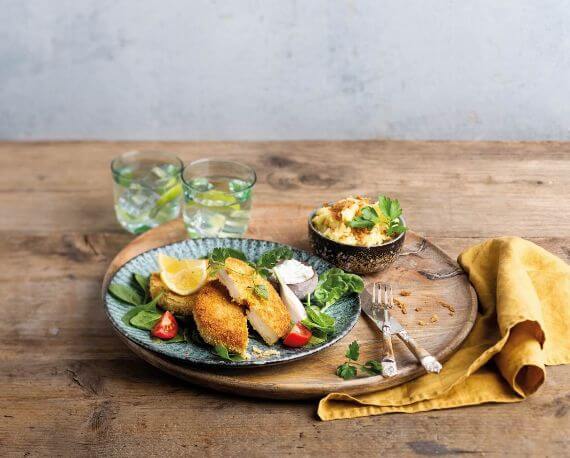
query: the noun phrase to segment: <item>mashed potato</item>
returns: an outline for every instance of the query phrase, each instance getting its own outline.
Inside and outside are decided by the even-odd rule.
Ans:
[[[334,241],[350,245],[365,246],[371,246],[380,245],[392,239],[386,233],[389,221],[383,215],[378,206],[378,202],[373,203],[370,199],[361,197],[350,197],[341,200],[331,205],[325,205],[318,210],[312,220],[314,227],[326,237]],[[372,206],[380,216],[381,220],[380,224],[376,224],[372,229],[362,228],[354,228],[350,227],[349,222],[357,216],[359,216],[362,208]]]

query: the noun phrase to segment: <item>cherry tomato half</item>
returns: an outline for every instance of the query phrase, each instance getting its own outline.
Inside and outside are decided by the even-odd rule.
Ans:
[[[301,323],[296,323],[290,332],[285,338],[283,342],[284,345],[290,347],[302,347],[308,343],[312,335],[311,331]]]
[[[151,331],[151,335],[158,338],[165,340],[169,340],[173,338],[177,335],[179,327],[177,322],[174,316],[170,311],[166,311],[161,317],[159,321],[154,325]]]

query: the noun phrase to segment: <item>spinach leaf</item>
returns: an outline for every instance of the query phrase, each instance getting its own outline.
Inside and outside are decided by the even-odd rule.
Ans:
[[[114,284],[109,285],[108,290],[111,295],[120,300],[129,304],[137,306],[144,303],[144,297],[136,290],[130,286],[126,285],[122,285],[117,283],[112,283]]]
[[[215,346],[214,345],[213,352],[221,358],[228,361],[242,361],[243,359],[244,358],[239,355],[235,354],[229,352],[227,348],[223,345],[219,344]]]
[[[160,320],[161,314],[157,312],[152,311],[148,311],[142,310],[138,314],[131,318],[129,322],[131,326],[135,327],[139,329],[147,330],[151,330],[156,323]]]
[[[165,340],[157,338],[152,338],[152,342],[159,344],[165,344],[176,343],[187,342],[187,340],[183,333],[181,335],[180,333],[171,339],[167,340]]]
[[[143,311],[148,311],[153,312],[160,313],[156,306],[159,300],[163,293],[161,293],[150,302],[146,304],[136,306],[130,309],[122,318],[123,323],[128,326],[131,326],[130,320],[140,312]]]
[[[364,284],[362,279],[358,275],[347,273],[338,268],[332,268],[321,275],[316,289],[314,293],[314,297],[317,302],[322,305],[324,310],[346,295],[354,292],[359,294],[364,288]]]
[[[184,335],[179,333],[176,336],[169,340],[163,340],[164,343],[173,343],[186,342],[186,339]]]
[[[144,301],[145,301],[150,298],[149,285],[150,280],[150,276],[145,276],[134,272],[133,276],[134,280],[135,280],[136,284],[144,296]]]

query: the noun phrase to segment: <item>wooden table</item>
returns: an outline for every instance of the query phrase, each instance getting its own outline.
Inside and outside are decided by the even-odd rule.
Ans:
[[[114,254],[132,238],[115,223],[109,162],[116,154],[136,148],[176,151],[185,161],[214,156],[246,161],[257,168],[258,176],[250,236],[275,240],[306,248],[305,219],[308,211],[323,202],[352,194],[386,193],[400,198],[410,226],[455,256],[467,247],[489,237],[510,234],[524,236],[568,261],[570,257],[570,143],[377,142],[181,143],[0,143],[0,238],[2,301],[0,330],[0,456],[13,455],[217,455],[232,456],[299,455],[320,456],[374,454],[379,440],[389,455],[416,454],[562,455],[570,448],[570,366],[550,367],[545,385],[536,395],[519,404],[489,405],[410,415],[401,414],[322,423],[315,417],[316,402],[286,402],[246,399],[191,386],[156,370],[135,357],[113,333],[98,298],[103,273]]]

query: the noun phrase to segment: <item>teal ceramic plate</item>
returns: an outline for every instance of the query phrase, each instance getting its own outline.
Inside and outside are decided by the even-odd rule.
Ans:
[[[263,340],[250,330],[248,349],[251,359],[242,361],[226,361],[211,352],[211,347],[201,345],[191,342],[175,343],[169,344],[156,342],[151,339],[148,331],[141,330],[125,325],[120,318],[131,308],[106,292],[105,297],[105,305],[106,311],[114,327],[127,338],[145,348],[165,356],[191,364],[222,367],[255,367],[288,362],[303,358],[327,348],[346,336],[356,323],[360,314],[360,305],[358,296],[354,294],[346,297],[330,307],[326,312],[336,318],[335,332],[330,340],[320,345],[307,348],[292,349],[278,343],[270,347],[264,344]],[[159,252],[178,258],[198,258],[208,255],[215,247],[229,247],[241,250],[246,254],[249,260],[257,260],[262,253],[283,245],[273,242],[249,239],[206,238],[186,240],[150,250],[139,255],[129,261],[119,269],[111,279],[111,283],[129,284],[134,272],[147,275],[158,270],[157,257]],[[308,263],[320,274],[332,267],[329,263],[309,253],[291,247],[295,259]],[[253,345],[262,350],[275,349],[279,351],[279,355],[264,358],[256,357],[252,351]]]

